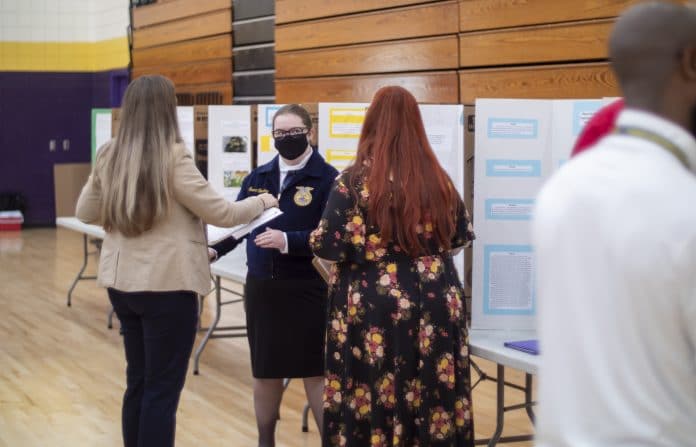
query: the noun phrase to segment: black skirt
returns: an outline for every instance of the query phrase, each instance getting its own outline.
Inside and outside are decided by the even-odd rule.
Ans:
[[[292,280],[258,279],[248,276],[245,288],[245,301],[248,341],[249,341],[253,376],[257,378],[294,378],[324,376],[324,346],[326,319],[327,285],[321,280]]]

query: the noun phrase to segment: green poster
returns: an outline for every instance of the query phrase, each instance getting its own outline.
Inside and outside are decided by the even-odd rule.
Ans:
[[[112,110],[110,109],[96,108],[98,109],[92,109],[91,122],[91,159],[93,164],[96,159],[96,155],[97,149],[107,142],[112,138],[111,132]]]

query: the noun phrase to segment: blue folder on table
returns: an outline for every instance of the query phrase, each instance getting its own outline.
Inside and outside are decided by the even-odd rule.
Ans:
[[[538,340],[534,339],[535,340],[512,341],[508,342],[504,342],[504,346],[513,349],[518,350],[530,354],[535,355],[539,355]]]

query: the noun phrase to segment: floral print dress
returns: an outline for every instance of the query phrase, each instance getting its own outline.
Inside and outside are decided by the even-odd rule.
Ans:
[[[309,241],[317,257],[337,261],[331,274],[328,309],[324,411],[323,446],[361,446],[380,447],[473,446],[473,428],[467,327],[462,288],[450,254],[440,247],[429,246],[434,255],[412,258],[394,243],[382,244],[379,229],[365,225],[369,194],[364,184],[357,185],[357,191],[351,192],[344,174],[336,180],[322,219]],[[456,214],[456,232],[451,247],[462,247],[470,244],[474,236],[464,204],[460,203]],[[426,242],[431,239],[432,226],[426,223],[418,228]]]

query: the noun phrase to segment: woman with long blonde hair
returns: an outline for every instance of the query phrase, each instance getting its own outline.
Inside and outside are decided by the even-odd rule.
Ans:
[[[82,222],[102,225],[106,231],[99,264],[98,284],[108,289],[109,298],[121,323],[127,363],[127,383],[122,410],[123,439],[126,447],[174,446],[176,409],[183,386],[197,327],[197,294],[207,293],[211,284],[204,222],[225,227],[250,222],[267,208],[278,205],[276,199],[267,193],[232,204],[216,193],[197,169],[191,156],[182,143],[177,121],[175,92],[172,82],[163,76],[144,76],[132,82],[126,90],[121,113],[122,119],[115,138],[100,148],[93,171],[78,200],[76,215]]]

